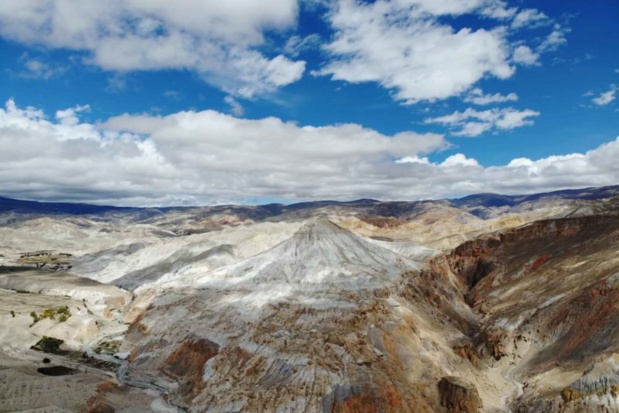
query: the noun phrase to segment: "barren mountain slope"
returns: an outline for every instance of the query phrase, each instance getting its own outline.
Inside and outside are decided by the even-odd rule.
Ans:
[[[246,281],[259,287],[269,283],[283,284],[311,290],[315,285],[317,289],[323,289],[327,286],[339,290],[356,289],[369,286],[373,287],[392,283],[399,278],[403,271],[419,268],[420,265],[393,252],[368,241],[349,231],[341,228],[324,218],[319,218],[308,222],[291,237],[268,251],[233,265],[219,268],[195,280],[194,285],[198,286],[207,285],[220,279],[228,279],[235,284]]]
[[[478,320],[464,301],[461,282],[455,278],[429,279],[419,273],[421,265],[378,246],[321,218],[307,224],[288,240],[268,251],[235,265],[221,268],[196,279],[197,290],[171,292],[159,298],[133,325],[122,348],[131,352],[131,374],[142,380],[154,380],[169,388],[179,385],[174,401],[194,411],[246,411],[369,412],[376,411],[431,412],[440,410],[439,382],[443,377],[460,376],[474,383],[488,407],[497,410],[505,407],[505,401],[491,396],[498,393],[510,395],[514,390],[513,384],[497,375],[476,371],[452,349],[458,344],[467,342],[465,332],[473,331]],[[446,308],[436,307],[432,300],[432,293],[446,298]]]
[[[613,214],[540,221],[512,230],[465,243],[446,256],[435,259],[431,265],[435,274],[444,273],[456,274],[462,281],[467,300],[481,317],[478,330],[469,335],[476,346],[471,349],[473,359],[479,357],[503,375],[520,383],[524,392],[510,404],[514,410],[525,412],[598,411],[619,411],[615,384],[618,379],[613,361],[619,347],[619,216]]]
[[[270,248],[291,236],[303,223],[299,222],[284,222],[276,223],[267,222],[255,224],[225,228],[221,230],[187,236],[167,237],[155,239],[148,243],[122,244],[110,249],[105,249],[78,257],[76,261],[74,270],[83,276],[110,283],[132,290],[143,285],[165,282],[170,276],[197,268],[203,272],[250,257]]]
[[[245,262],[222,268],[196,282],[200,289],[160,298],[132,327],[124,346],[131,351],[131,371],[137,377],[181,383],[175,401],[196,411],[306,411],[310,412],[441,411],[451,405],[482,403],[485,411],[589,411],[598,408],[618,409],[614,397],[614,355],[617,351],[615,277],[619,273],[617,216],[607,215],[542,221],[465,243],[448,254],[435,258],[427,269],[409,268],[402,278],[388,275],[395,264],[408,262],[383,250],[380,264],[371,252],[358,253],[357,236],[328,223],[309,224],[286,242]],[[345,284],[347,269],[375,282]],[[314,258],[312,267],[302,266],[293,259]],[[345,245],[348,253],[337,255],[338,248]],[[342,272],[331,271],[338,261]],[[303,244],[311,239],[316,245]]]
[[[103,216],[57,216],[11,219],[0,230],[0,265],[15,264],[36,249],[49,250],[71,254],[72,272],[17,272],[8,267],[0,282],[6,288],[41,292],[36,294],[3,293],[4,312],[0,319],[4,353],[0,359],[1,374],[18,379],[8,385],[0,406],[50,408],[41,397],[57,388],[47,379],[36,380],[36,361],[24,359],[27,347],[44,335],[59,336],[81,350],[104,342],[123,334],[121,319],[132,321],[117,355],[129,357],[119,370],[118,381],[89,375],[90,386],[68,390],[72,396],[62,408],[70,410],[88,404],[98,411],[121,408],[175,410],[161,396],[168,392],[172,403],[194,412],[356,412],[558,412],[619,411],[618,313],[619,291],[619,198],[597,199],[615,189],[582,191],[582,200],[574,194],[523,198],[481,195],[462,200],[396,204],[367,200],[339,204],[330,202],[292,206],[222,207],[152,211],[114,211]],[[78,307],[66,323],[46,319],[31,326],[31,311],[41,312],[64,301]],[[19,385],[30,380],[37,383],[31,387]],[[446,247],[464,241],[451,251]]]

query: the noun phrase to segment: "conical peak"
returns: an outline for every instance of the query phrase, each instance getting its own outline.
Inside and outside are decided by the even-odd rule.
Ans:
[[[269,250],[229,267],[215,270],[226,278],[243,279],[253,284],[265,282],[282,282],[314,289],[350,289],[371,288],[391,284],[400,277],[403,272],[417,268],[417,264],[389,250],[379,246],[348,230],[340,227],[324,216],[319,216],[307,222],[290,238]]]
[[[299,229],[297,233],[317,233],[332,232],[336,232],[347,231],[331,221],[325,216],[319,216],[307,222]]]

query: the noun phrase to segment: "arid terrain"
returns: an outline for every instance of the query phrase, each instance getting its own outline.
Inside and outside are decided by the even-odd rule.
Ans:
[[[310,412],[333,413],[430,412],[619,412],[619,186],[523,196],[475,195],[460,199],[411,202],[367,201],[176,208],[118,208],[71,204],[48,204],[0,198],[0,412]]]

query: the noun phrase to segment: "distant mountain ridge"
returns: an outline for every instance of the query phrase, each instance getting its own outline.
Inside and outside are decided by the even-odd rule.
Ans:
[[[473,194],[462,198],[451,200],[452,206],[480,206],[489,207],[512,206],[526,202],[538,201],[545,198],[564,199],[568,200],[572,199],[591,200],[595,200],[607,198],[619,195],[619,185],[615,186],[595,187],[567,190],[562,190],[535,194],[523,195],[505,195],[490,193]]]
[[[13,212],[29,214],[47,214],[70,215],[87,215],[100,214],[115,211],[133,211],[141,209],[139,208],[120,207],[110,206],[104,206],[81,203],[58,203],[20,200],[4,197],[0,197],[0,213],[7,212]]]
[[[288,213],[292,213],[328,207],[373,207],[379,212],[384,210],[384,215],[397,215],[397,211],[403,208],[409,210],[413,207],[427,203],[439,203],[456,208],[465,209],[480,207],[488,208],[495,207],[513,207],[528,202],[534,202],[553,199],[578,200],[596,200],[619,196],[619,185],[611,186],[564,190],[524,195],[506,195],[491,193],[474,194],[456,199],[447,199],[412,201],[383,201],[371,199],[361,199],[350,201],[336,201],[330,200],[303,202],[291,204],[239,205],[155,207],[122,207],[82,203],[54,202],[46,202],[19,200],[0,196],[0,213],[40,214],[49,215],[99,215],[109,213],[135,213],[146,212],[150,215],[172,211],[180,211],[200,208],[213,214],[230,212],[245,213],[248,217],[262,219]]]

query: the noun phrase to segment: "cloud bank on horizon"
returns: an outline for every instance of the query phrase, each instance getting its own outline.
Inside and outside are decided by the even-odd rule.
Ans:
[[[442,135],[405,132],[387,136],[357,124],[346,124],[324,127],[301,126],[275,118],[255,120],[242,119],[210,110],[198,112],[188,111],[165,116],[127,115],[113,117],[98,125],[80,122],[77,115],[88,108],[80,107],[56,112],[54,120],[47,119],[43,112],[34,108],[21,109],[11,100],[0,113],[0,181],[5,193],[42,199],[69,199],[126,205],[171,205],[239,202],[243,198],[255,199],[262,197],[295,201],[314,199],[346,200],[365,197],[385,199],[413,199],[479,192],[520,193],[535,190],[544,191],[558,188],[616,184],[619,180],[619,138],[583,154],[577,153],[534,160],[518,157],[505,166],[484,167],[476,160],[458,152],[439,163],[430,162],[423,154],[438,150],[448,144]]]
[[[526,1],[480,0],[282,0],[252,1],[180,0],[172,3],[160,0],[71,1],[67,0],[5,1],[0,3],[0,44],[7,58],[0,96],[6,103],[0,114],[0,194],[31,199],[66,200],[127,205],[162,205],[362,198],[395,199],[435,198],[481,192],[519,193],[619,183],[619,135],[615,97],[619,63],[613,49],[619,42],[606,38],[587,49],[587,21],[603,15],[599,30],[619,24],[619,5],[598,6],[583,16]],[[579,40],[571,47],[570,36]]]

